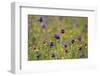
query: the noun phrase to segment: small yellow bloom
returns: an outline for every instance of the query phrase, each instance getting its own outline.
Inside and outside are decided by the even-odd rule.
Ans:
[[[64,59],[64,57],[61,57],[61,59]]]
[[[53,30],[49,28],[47,31],[47,32],[51,32]]]
[[[85,48],[88,48],[86,45]]]

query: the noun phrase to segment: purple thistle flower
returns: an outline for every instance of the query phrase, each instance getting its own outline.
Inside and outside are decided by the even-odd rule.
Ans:
[[[40,19],[39,17],[37,21],[40,22],[40,23],[44,21],[44,16],[41,16]]]
[[[56,39],[60,39],[60,35],[58,34],[54,34],[54,36]]]
[[[41,29],[46,29],[48,27],[44,24],[42,24],[41,27]]]
[[[78,35],[78,40],[81,41],[82,39],[82,35],[80,35],[79,37]]]
[[[50,42],[50,48],[54,46],[54,42]]]
[[[69,45],[65,44],[64,43],[64,47],[67,47]]]

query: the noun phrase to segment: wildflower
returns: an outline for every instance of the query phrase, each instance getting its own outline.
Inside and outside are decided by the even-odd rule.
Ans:
[[[41,16],[37,21],[41,23],[42,22],[44,21],[44,16]]]
[[[68,45],[66,44],[64,44],[65,49]]]
[[[71,43],[73,44],[75,41],[74,37],[73,39],[72,37]]]
[[[79,48],[79,50],[82,50],[82,45],[80,45]]]
[[[54,34],[54,36],[56,39],[60,39],[60,35],[58,34]]]
[[[80,35],[79,37],[78,35],[78,40],[81,41],[82,39],[82,35]]]
[[[48,27],[44,24],[42,24],[41,27],[41,29],[46,29]]]
[[[54,46],[54,42],[50,42],[50,47],[53,47]]]

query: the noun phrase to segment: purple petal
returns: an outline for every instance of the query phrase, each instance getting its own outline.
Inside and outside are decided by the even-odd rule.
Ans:
[[[40,19],[39,17],[37,21],[40,22],[40,23],[44,21],[44,16],[41,16]]]
[[[41,24],[41,29],[46,29],[47,27],[44,23],[42,26]]]
[[[58,34],[54,34],[54,36],[56,39],[60,39],[60,35]]]
[[[50,42],[50,47],[53,47],[54,46],[54,42]]]
[[[82,39],[82,35],[80,35],[79,37],[78,35],[78,40],[81,41]]]

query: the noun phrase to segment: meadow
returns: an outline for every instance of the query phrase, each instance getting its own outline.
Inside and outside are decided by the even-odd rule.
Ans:
[[[36,60],[50,60],[67,59],[73,59],[88,58],[88,19],[87,17],[71,16],[54,16],[32,15],[28,15],[28,59],[29,61]]]

